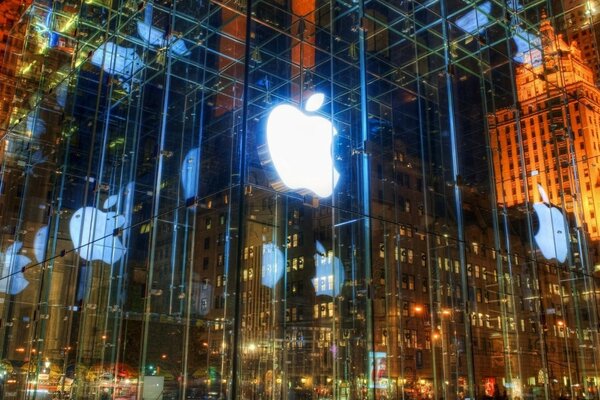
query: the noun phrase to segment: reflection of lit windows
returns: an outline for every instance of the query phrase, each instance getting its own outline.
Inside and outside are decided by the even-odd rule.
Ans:
[[[253,279],[253,268],[249,268],[248,271],[248,279],[251,279],[249,280]]]
[[[415,288],[415,280],[413,275],[409,275],[408,278],[408,289],[410,290],[414,290]]]
[[[219,224],[221,225],[225,225],[226,219],[226,215],[223,213],[219,215]]]
[[[413,250],[411,249],[407,249],[407,262],[410,264],[412,264],[414,259]]]
[[[316,303],[313,307],[313,317],[314,319],[318,319],[319,317],[319,307],[321,307],[317,304]]]
[[[292,269],[293,271],[297,271],[298,269],[298,265],[297,260],[298,262],[297,258],[293,258],[292,261]]]
[[[224,262],[224,254],[220,253],[222,254],[218,254],[217,259],[217,266],[223,266]]]
[[[404,329],[404,340],[405,347],[410,348],[416,348],[417,346],[417,334],[416,330],[406,329]]]
[[[404,262],[403,263],[407,261],[407,256],[406,258],[407,253],[405,248],[401,247],[400,250],[400,262]]]
[[[208,216],[205,220],[205,226],[206,230],[210,230],[212,227],[212,219],[209,217]]]
[[[140,234],[145,234],[150,232],[151,228],[151,223],[145,223],[147,224],[143,224],[140,229]]]
[[[479,278],[480,276],[480,269],[479,265],[475,265],[475,278]]]
[[[482,267],[482,278],[483,280],[487,280],[487,272],[486,267]]]
[[[304,258],[305,257],[302,256],[298,257],[298,268],[299,270],[303,270],[304,268]]]
[[[421,254],[421,265],[422,267],[426,267],[427,264],[426,263],[427,257],[425,253],[423,251]]]
[[[334,304],[333,302],[329,302],[328,305],[328,315],[329,317],[333,317],[334,315]]]
[[[467,265],[467,276],[470,277],[472,276],[472,266],[469,262]]]
[[[458,260],[454,260],[453,262],[454,266],[454,272],[455,274],[459,274],[460,270],[460,264]]]
[[[479,247],[478,243],[474,242],[472,244],[473,253],[476,255],[480,254],[479,253]]]
[[[217,275],[216,286],[219,287],[223,286],[223,276],[221,275]]]
[[[384,258],[385,256],[385,248],[384,244],[380,242],[379,245],[379,256],[380,258]]]

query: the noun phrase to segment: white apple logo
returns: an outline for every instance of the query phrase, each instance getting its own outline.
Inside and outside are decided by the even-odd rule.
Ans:
[[[334,167],[332,156],[332,145],[333,137],[337,132],[330,121],[317,115],[307,115],[292,105],[284,104],[275,107],[270,113],[267,123],[267,143],[271,159],[280,178],[287,187],[294,190],[299,189],[306,189],[310,190],[320,197],[329,197],[338,181],[339,173]],[[305,104],[305,111],[310,112],[316,112],[322,105],[325,98],[323,94],[318,93],[311,96]]]
[[[69,224],[71,240],[75,249],[84,260],[89,261],[100,260],[108,264],[112,264],[120,260],[126,252],[126,249],[119,238],[113,235],[114,230],[123,227],[131,218],[134,183],[130,182],[125,189],[125,199],[123,207],[126,216],[118,214],[112,211],[104,212],[93,207],[83,207],[77,210],[72,217]],[[109,209],[118,203],[120,195],[112,195],[107,198],[103,205],[103,209]]]
[[[281,250],[273,243],[264,243],[262,250],[262,274],[261,281],[262,285],[273,289],[283,275],[284,271],[284,256]]]
[[[539,226],[538,231],[535,235],[534,238],[544,257],[549,260],[555,258],[560,262],[564,262],[568,253],[568,227],[566,218],[560,209],[551,205],[548,197],[542,186],[538,183],[538,189],[543,202],[535,202],[533,207],[539,221]]]
[[[332,252],[327,253],[323,245],[317,241],[316,244],[317,253],[314,255],[316,271],[316,276],[311,280],[315,289],[316,295],[325,295],[335,297],[339,295],[344,281],[344,268],[340,259],[333,256]]]
[[[31,263],[31,259],[23,255],[17,254],[23,246],[22,242],[17,241],[7,248],[3,255],[3,264],[2,273],[0,279],[0,292],[7,293],[15,295],[21,292],[28,286],[29,282],[26,280],[22,271],[24,267]]]

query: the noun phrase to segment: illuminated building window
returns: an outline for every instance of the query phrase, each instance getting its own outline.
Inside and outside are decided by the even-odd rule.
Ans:
[[[210,230],[212,226],[212,219],[209,217],[205,219],[205,228],[206,230]]]

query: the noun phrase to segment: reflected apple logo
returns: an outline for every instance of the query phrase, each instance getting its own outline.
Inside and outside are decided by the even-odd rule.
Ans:
[[[337,133],[331,122],[325,118],[314,115],[307,115],[297,108],[289,104],[277,105],[270,113],[267,122],[267,143],[271,159],[280,178],[287,187],[293,190],[306,189],[311,191],[321,198],[330,197],[339,179],[339,173],[334,167],[332,155],[332,146],[333,136]],[[324,94],[318,93],[311,96],[305,104],[305,112],[315,112],[322,106],[325,98]]]
[[[486,1],[456,20],[456,24],[459,28],[465,32],[470,34],[474,34],[478,32],[481,34],[483,34],[487,25],[489,24],[489,19],[487,15],[489,15],[491,11],[491,1]]]
[[[70,235],[74,248],[83,259],[87,261],[102,261],[108,264],[112,264],[120,260],[126,252],[126,249],[121,241],[117,236],[113,236],[114,230],[124,226],[126,222],[125,216],[119,215],[113,211],[104,212],[94,207],[82,207],[75,212],[70,221],[69,228]],[[103,209],[106,210],[115,206],[119,199],[119,195],[108,196],[103,205]]]
[[[317,253],[314,256],[316,271],[316,276],[311,280],[315,289],[316,295],[326,295],[331,297],[335,297],[339,295],[345,278],[344,268],[342,262],[338,257],[334,257],[332,252],[327,252],[322,244],[317,241],[316,246]]]
[[[31,263],[31,259],[23,255],[17,254],[21,249],[23,245],[22,242],[17,241],[7,248],[5,252],[2,256],[3,260],[2,273],[0,280],[0,292],[15,295],[23,291],[30,283],[25,278],[22,269]]]
[[[180,173],[182,188],[183,186],[184,197],[186,201],[193,199],[198,195],[200,160],[200,148],[194,148],[189,150],[184,159],[181,168],[181,175]]]
[[[539,183],[538,190],[543,202],[537,202],[533,204],[534,211],[539,221],[539,227],[537,232],[534,237],[536,243],[545,258],[549,260],[554,258],[561,262],[565,262],[568,252],[568,226],[567,221],[561,209],[552,206],[544,189]]]
[[[43,262],[45,258],[46,246],[48,239],[48,226],[42,226],[37,232],[34,238],[33,246],[34,248],[34,253],[36,258],[38,262]]]
[[[282,277],[284,272],[284,256],[282,251],[273,243],[265,243],[262,248],[262,272],[261,281],[262,285],[273,289]]]

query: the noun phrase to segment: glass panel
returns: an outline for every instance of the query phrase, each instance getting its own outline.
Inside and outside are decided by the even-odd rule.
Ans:
[[[599,81],[596,45],[596,7],[593,2],[487,1],[262,0],[224,1],[37,0],[1,3],[0,188],[0,390],[1,398],[162,399],[537,399],[598,398],[598,227]]]

